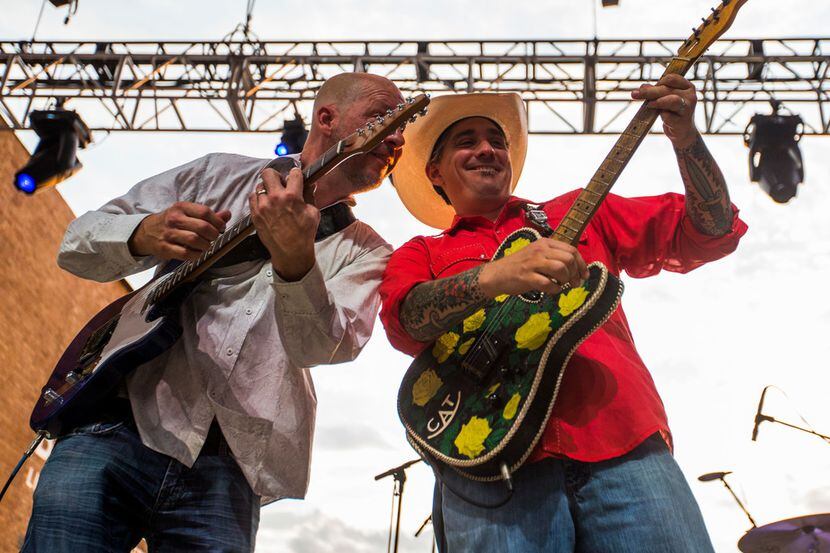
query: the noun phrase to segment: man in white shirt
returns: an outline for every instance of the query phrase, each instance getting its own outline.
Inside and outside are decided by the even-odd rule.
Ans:
[[[126,194],[75,220],[68,229],[59,256],[59,266],[81,277],[100,281],[113,280],[173,260],[196,260],[231,221],[250,212],[261,244],[261,258],[236,258],[209,270],[178,310],[183,334],[168,351],[132,371],[121,389],[85,422],[58,440],[39,480],[23,551],[129,551],[143,536],[152,551],[253,551],[260,504],[285,497],[302,498],[307,488],[316,399],[308,366],[352,361],[369,338],[379,305],[377,289],[391,247],[367,225],[351,216],[352,194],[374,188],[392,168],[404,143],[398,131],[368,154],[350,159],[316,182],[312,203],[305,203],[302,172],[295,168],[283,175],[266,166],[270,160],[214,153],[140,182]],[[307,167],[345,136],[403,101],[398,89],[387,79],[369,74],[341,74],[326,81],[314,102],[312,125],[303,151],[296,159]]]

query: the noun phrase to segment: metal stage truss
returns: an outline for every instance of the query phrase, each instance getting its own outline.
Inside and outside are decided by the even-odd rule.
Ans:
[[[642,83],[656,80],[679,47],[681,39],[630,39],[622,40],[371,41],[269,42],[0,42],[0,114],[12,129],[26,129],[31,110],[45,109],[60,101],[80,114],[91,129],[99,131],[211,131],[278,132],[284,120],[293,118],[295,109],[307,119],[315,92],[327,77],[345,71],[366,71],[389,77],[408,95],[417,92],[439,93],[477,91],[515,91],[524,98],[530,115],[530,132],[536,134],[619,134],[638,107],[628,94]],[[805,122],[805,134],[830,135],[830,82],[828,78],[830,37],[719,40],[688,75],[700,90],[699,127],[708,134],[741,134],[753,113],[770,113],[770,100],[779,100],[785,112],[799,113]]]

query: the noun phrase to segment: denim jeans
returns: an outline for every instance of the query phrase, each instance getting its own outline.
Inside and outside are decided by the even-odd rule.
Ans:
[[[515,494],[505,505],[494,509],[476,507],[450,491],[449,487],[480,503],[494,504],[507,495],[504,483],[479,483],[464,479],[448,470],[443,471],[446,485],[437,482],[433,513],[437,540],[442,553],[492,552],[513,553],[714,553],[701,514],[682,473],[659,435],[654,435],[625,456],[601,462],[587,463],[551,458],[522,466],[514,475]]]
[[[202,453],[191,468],[144,446],[132,422],[110,422],[87,425],[58,440],[41,473],[34,495],[33,508],[22,552],[128,552],[144,537],[151,552],[180,552],[184,551],[241,552],[253,551],[259,518],[259,497],[255,495],[222,440],[215,451]]]

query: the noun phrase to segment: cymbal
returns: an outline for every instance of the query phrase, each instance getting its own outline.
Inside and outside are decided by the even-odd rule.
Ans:
[[[819,553],[830,552],[830,513],[803,516],[775,522],[751,529],[738,541],[738,548],[745,553]]]

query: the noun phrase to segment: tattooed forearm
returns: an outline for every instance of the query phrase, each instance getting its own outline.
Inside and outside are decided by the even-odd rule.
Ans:
[[[403,326],[412,337],[420,341],[429,341],[433,340],[477,310],[488,300],[479,287],[479,275],[482,265],[454,276],[438,280],[422,283],[414,287],[405,298],[400,313],[400,320]]]
[[[722,236],[730,231],[733,219],[729,195],[722,172],[706,147],[700,135],[693,144],[685,148],[675,150],[686,192],[686,212],[697,229],[707,235]]]

